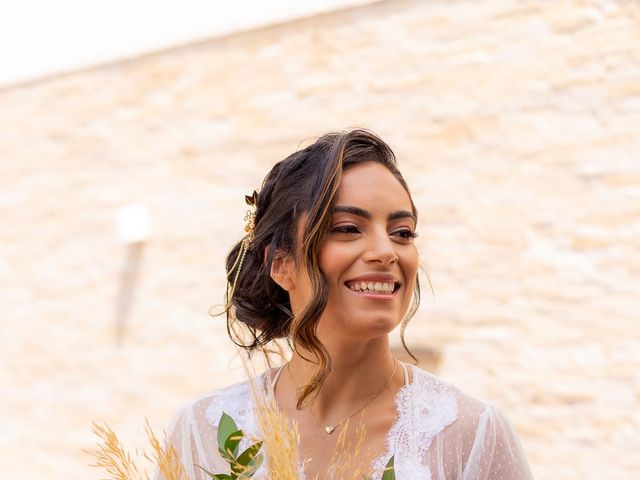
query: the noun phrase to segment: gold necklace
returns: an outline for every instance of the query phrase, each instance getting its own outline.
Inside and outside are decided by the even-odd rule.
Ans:
[[[306,407],[315,423],[325,431],[330,436],[335,430],[335,429],[358,413],[375,400],[386,388],[395,374],[397,366],[397,362],[394,358],[394,367],[391,374],[381,389],[363,405],[357,410],[337,423],[333,424],[326,424],[324,425],[317,421],[317,420],[311,409],[311,406]],[[299,388],[290,371],[290,363],[287,363],[286,369],[289,376],[297,391]]]

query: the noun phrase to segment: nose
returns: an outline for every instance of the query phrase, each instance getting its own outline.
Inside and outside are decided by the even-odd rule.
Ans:
[[[366,262],[379,263],[383,265],[389,265],[395,263],[398,259],[394,244],[385,229],[377,229],[375,234],[369,236],[369,241],[365,252],[363,258]]]

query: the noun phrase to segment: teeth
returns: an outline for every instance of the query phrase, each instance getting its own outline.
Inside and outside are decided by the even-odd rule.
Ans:
[[[391,282],[368,282],[362,281],[351,284],[349,288],[356,291],[366,291],[378,293],[392,293],[395,289],[395,284]]]

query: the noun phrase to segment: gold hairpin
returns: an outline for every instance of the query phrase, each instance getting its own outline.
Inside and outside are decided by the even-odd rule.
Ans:
[[[225,311],[228,311],[232,305],[232,299],[235,292],[239,275],[243,265],[246,254],[254,238],[255,220],[255,210],[257,203],[258,192],[254,190],[251,196],[245,195],[245,202],[254,209],[248,209],[244,217],[246,235],[242,240],[238,254],[234,263],[227,273],[227,290]],[[229,282],[231,275],[233,275],[233,281]]]

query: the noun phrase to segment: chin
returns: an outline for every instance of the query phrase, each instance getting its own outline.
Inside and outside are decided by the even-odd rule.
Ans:
[[[359,322],[355,325],[353,325],[354,329],[358,329],[360,331],[359,338],[366,337],[373,338],[391,333],[399,323],[398,319],[385,316],[369,316],[369,318],[363,318],[361,322]]]
[[[323,326],[322,330],[329,336],[357,339],[362,342],[389,334],[400,324],[402,318],[398,313],[396,309],[392,311],[381,311],[373,312],[369,309],[348,308],[344,307],[334,309],[325,312],[326,318],[333,320],[328,323],[322,322]]]

